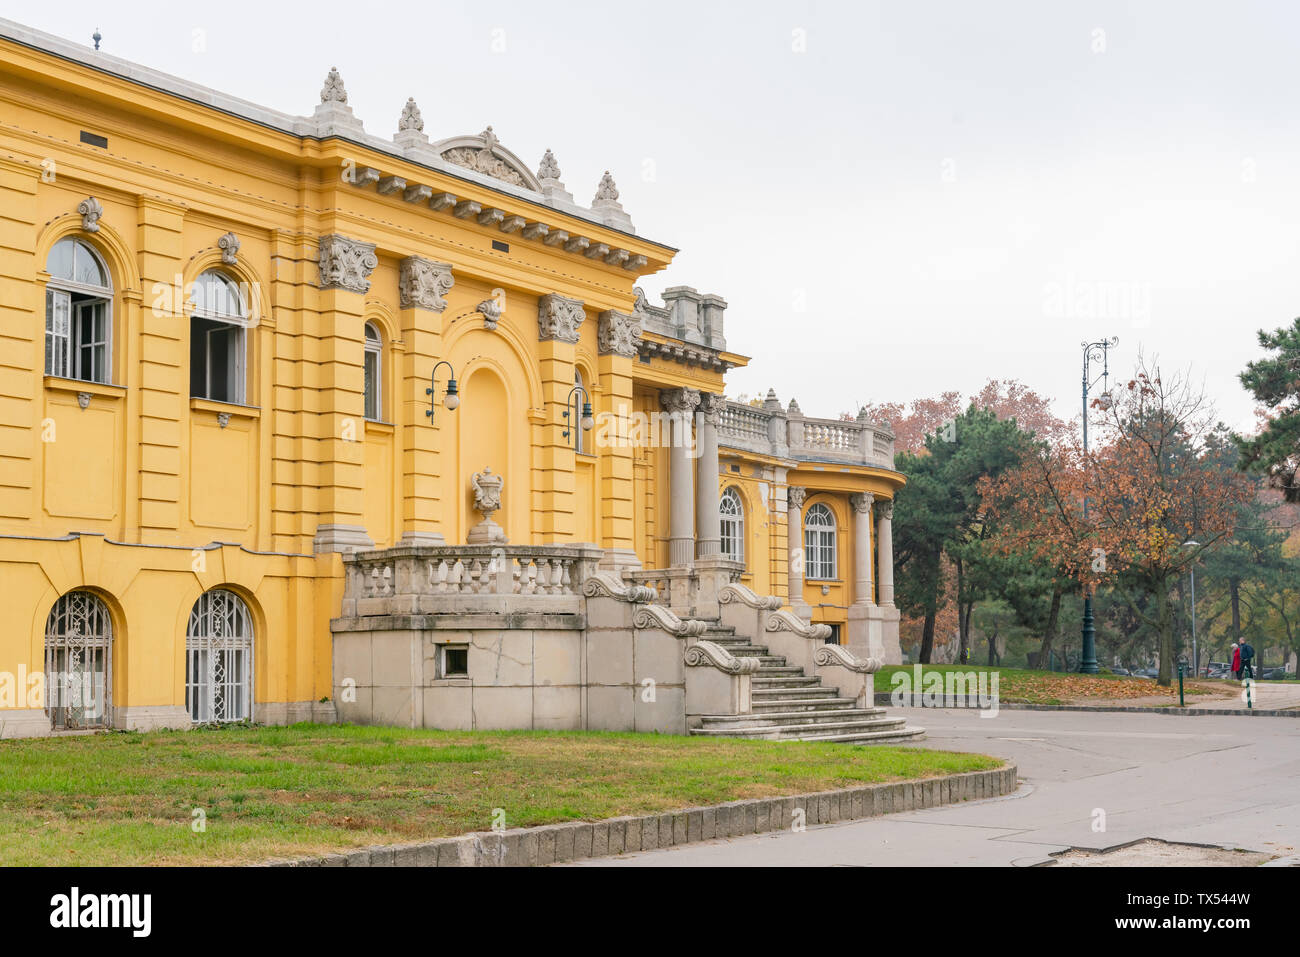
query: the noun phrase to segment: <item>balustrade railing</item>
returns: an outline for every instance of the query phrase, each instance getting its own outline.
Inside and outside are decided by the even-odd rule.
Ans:
[[[719,430],[719,441],[722,445],[811,461],[831,461],[893,468],[894,436],[888,429],[869,421],[808,418],[797,412],[728,401],[722,414]]]

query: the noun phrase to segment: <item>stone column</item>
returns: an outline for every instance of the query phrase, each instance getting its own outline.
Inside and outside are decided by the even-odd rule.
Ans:
[[[883,607],[894,607],[894,573],[892,543],[892,519],[893,501],[885,501],[876,510],[879,522],[878,537],[879,603]]]
[[[662,391],[661,401],[670,418],[671,429],[670,446],[670,543],[669,554],[671,567],[688,567],[694,562],[694,532],[692,510],[691,426],[694,412],[700,401],[700,392],[687,388]]]
[[[854,605],[874,605],[872,566],[872,507],[875,496],[871,493],[860,493],[849,496],[854,515],[854,561],[855,569],[854,592]]]
[[[721,553],[720,507],[718,484],[719,463],[718,442],[718,429],[725,399],[721,395],[702,394],[696,415],[698,459],[696,482],[696,499],[697,557],[717,556]]]
[[[623,440],[625,426],[634,409],[634,364],[641,332],[641,321],[638,317],[612,310],[599,313],[597,338],[599,355],[597,373],[603,388],[596,411],[597,427],[593,435],[600,458],[599,484],[600,526],[597,531],[599,544],[605,551],[600,563],[604,569],[639,568],[641,563],[634,549],[634,457],[631,443]]]
[[[803,598],[804,577],[803,570],[805,562],[802,517],[802,507],[806,497],[806,488],[802,487],[788,486],[786,491],[788,514],[788,601],[796,615],[809,621],[811,617],[811,608]]]

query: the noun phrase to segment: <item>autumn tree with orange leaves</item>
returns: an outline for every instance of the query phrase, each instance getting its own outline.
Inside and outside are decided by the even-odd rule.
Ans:
[[[1076,446],[1043,446],[1019,468],[982,483],[983,498],[999,529],[994,546],[1007,554],[1020,553],[1052,565],[1083,587],[1112,589],[1159,638],[1159,685],[1171,685],[1174,665],[1174,616],[1170,590],[1204,551],[1218,547],[1234,532],[1237,508],[1254,496],[1254,483],[1222,465],[1219,452],[1228,440],[1204,394],[1180,374],[1163,375],[1155,362],[1139,358],[1133,379],[1112,393],[1108,408],[1093,402],[1105,418],[1096,447],[1086,455]],[[1090,501],[1088,518],[1082,513],[1085,496]]]

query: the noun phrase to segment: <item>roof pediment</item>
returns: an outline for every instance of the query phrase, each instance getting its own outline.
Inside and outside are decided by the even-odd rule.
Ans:
[[[540,183],[518,156],[502,146],[489,125],[482,133],[445,139],[431,145],[443,160],[453,165],[468,169],[519,187],[540,192]]]

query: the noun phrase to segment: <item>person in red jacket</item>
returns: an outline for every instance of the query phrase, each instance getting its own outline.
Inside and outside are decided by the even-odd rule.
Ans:
[[[1233,643],[1231,647],[1233,654],[1232,658],[1231,669],[1234,679],[1240,679],[1241,662],[1240,649],[1237,643]]]

